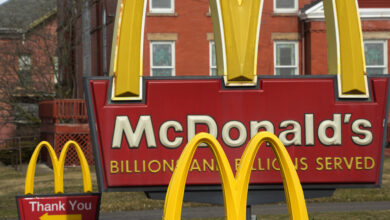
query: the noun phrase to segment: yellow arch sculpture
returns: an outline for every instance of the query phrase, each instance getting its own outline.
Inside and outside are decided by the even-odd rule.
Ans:
[[[235,86],[252,85],[256,84],[258,46],[263,0],[210,0],[210,6],[213,23],[214,39],[215,38],[218,75],[223,75],[226,85]],[[353,0],[324,0],[324,7],[327,30],[327,35],[329,67],[329,72],[339,76],[339,97],[369,97],[365,75],[365,62],[361,29],[357,2]],[[147,0],[128,1],[130,0],[118,0],[117,13],[112,46],[110,75],[114,77],[112,100],[137,100],[142,99],[142,67],[143,41],[146,5]]]
[[[199,133],[186,145],[180,157],[170,182],[166,196],[163,219],[170,220],[177,220],[181,218],[181,212],[185,186],[188,172],[195,152],[200,143],[206,143],[209,145],[218,165],[221,178],[225,205],[225,214],[227,220],[231,220],[246,219],[246,208],[248,189],[251,171],[256,155],[261,145],[265,142],[269,142],[273,150],[279,163],[284,185],[287,204],[288,204],[290,219],[298,219],[303,220],[308,218],[307,210],[302,188],[297,173],[289,155],[283,144],[276,136],[269,132],[260,132],[251,139],[242,155],[240,165],[235,177],[234,176],[228,160],[220,144],[212,135],[205,133]]]
[[[89,167],[88,163],[82,150],[80,146],[74,141],[67,141],[62,150],[60,155],[60,159],[58,160],[55,152],[51,144],[45,141],[43,141],[38,144],[33,153],[28,166],[26,175],[25,188],[25,195],[33,195],[34,191],[34,179],[37,161],[40,151],[45,146],[49,153],[53,168],[54,182],[54,194],[60,194],[64,193],[63,184],[63,176],[65,160],[67,152],[70,146],[75,147],[78,157],[80,161],[80,165],[82,170],[84,191],[86,193],[92,192],[92,185]]]

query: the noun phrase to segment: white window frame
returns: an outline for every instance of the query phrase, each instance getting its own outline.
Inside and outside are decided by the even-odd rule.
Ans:
[[[175,41],[151,41],[150,44],[150,75],[153,76],[153,69],[172,69],[171,76],[175,76]],[[172,54],[171,53],[172,57],[171,66],[154,66],[153,63],[153,45],[157,45],[160,44],[168,44],[171,46]]]
[[[217,65],[213,65],[212,62],[212,51],[213,45],[215,48],[215,42],[212,40],[210,40],[209,43],[209,75],[212,76],[213,76],[212,74],[212,70],[215,69],[216,73],[216,75],[218,75],[217,70]],[[217,59],[216,62],[217,64]]]
[[[150,0],[149,3],[149,12],[152,13],[161,14],[168,13],[166,14],[173,13],[174,13],[175,4],[175,0],[170,0],[171,2],[171,8],[154,8],[153,5],[153,0]]]
[[[299,52],[298,48],[299,44],[298,41],[274,41],[274,75],[276,75],[276,69],[279,68],[295,68],[294,76],[299,74]],[[295,61],[295,65],[285,66],[277,66],[277,45],[279,44],[292,44],[294,45]]]
[[[275,13],[297,13],[298,11],[298,0],[293,0],[294,2],[294,8],[277,8],[276,5],[277,5],[276,2],[278,0],[273,0],[273,8]]]
[[[388,72],[388,47],[387,40],[364,40],[364,45],[367,44],[373,43],[377,44],[379,43],[383,45],[383,52],[384,64],[382,65],[368,65],[366,62],[366,69],[371,68],[383,68],[383,74],[387,74]]]

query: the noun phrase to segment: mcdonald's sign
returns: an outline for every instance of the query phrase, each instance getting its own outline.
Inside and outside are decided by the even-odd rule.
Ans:
[[[99,215],[101,193],[92,193],[92,186],[90,172],[88,163],[79,145],[73,141],[68,141],[64,146],[58,159],[52,146],[47,141],[42,141],[35,149],[29,163],[26,175],[25,188],[25,196],[16,196],[19,216],[19,219],[24,220],[37,220],[66,219],[70,220],[93,219],[98,219]],[[67,152],[72,145],[75,149],[79,158],[82,171],[84,190],[84,194],[64,194],[63,183],[63,176],[65,160]],[[43,147],[47,148],[52,163],[54,179],[54,195],[34,195],[34,178],[37,160],[40,152]]]
[[[219,141],[234,172],[238,169],[243,152],[249,140],[260,131],[268,131],[275,134],[282,142],[290,155],[303,185],[349,186],[354,185],[377,186],[381,185],[381,176],[388,110],[389,76],[366,76],[361,31],[356,2],[348,0],[323,1],[326,18],[330,76],[297,76],[289,77],[256,75],[258,47],[263,0],[210,1],[217,55],[218,77],[145,77],[142,73],[142,45],[146,0],[134,1],[121,0],[118,5],[111,64],[111,75],[107,77],[92,77],[84,79],[84,84],[99,184],[101,191],[128,189],[156,190],[167,186],[185,145],[199,132],[207,132]],[[217,162],[205,144],[201,144],[190,165],[187,184],[191,186],[221,185]],[[283,183],[279,173],[280,164],[268,145],[255,157],[250,182],[251,187]]]

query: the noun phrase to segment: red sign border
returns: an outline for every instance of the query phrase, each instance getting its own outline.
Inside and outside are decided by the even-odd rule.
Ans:
[[[104,175],[99,150],[99,145],[96,126],[95,113],[92,101],[92,95],[90,81],[100,80],[109,81],[108,93],[112,91],[112,87],[113,77],[105,76],[94,76],[92,77],[84,77],[83,83],[89,121],[91,140],[93,147],[93,151],[98,184],[98,188],[100,192],[111,192],[134,191],[157,192],[166,191],[168,186],[154,186],[132,187],[109,187],[104,184]],[[259,88],[259,82],[263,79],[333,79],[335,94],[338,94],[338,80],[337,75],[295,76],[258,75],[257,84],[253,86],[237,87],[226,87],[224,84],[223,77],[219,76],[207,76],[209,77],[199,76],[149,77],[147,76],[142,78],[142,89],[145,90],[146,81],[155,80],[176,80],[174,79],[183,80],[220,79],[223,89],[243,89],[254,90]],[[378,178],[378,184],[373,183],[353,184],[302,184],[303,189],[312,190],[324,190],[340,188],[371,188],[380,187],[382,183],[384,157],[384,153],[386,145],[387,135],[387,126],[384,126],[382,138],[382,152],[379,170],[380,174]],[[283,184],[261,184],[255,185],[251,184],[248,190],[283,190]],[[218,185],[203,185],[201,186],[186,186],[186,190],[195,191],[222,190],[222,186]],[[145,103],[145,91],[142,91],[142,100],[120,101],[112,101],[111,96],[107,93],[107,104],[116,104],[121,103],[125,104],[134,103]],[[356,100],[357,99],[335,97],[335,101],[344,100],[342,101],[347,101],[351,100],[361,102],[372,101],[371,87],[370,83],[368,84],[369,98]],[[388,94],[385,113],[385,125],[387,125],[388,121],[390,98],[390,94]],[[371,78],[390,78],[390,75],[371,75],[367,77],[367,81],[370,82]],[[390,92],[390,79],[387,90]]]

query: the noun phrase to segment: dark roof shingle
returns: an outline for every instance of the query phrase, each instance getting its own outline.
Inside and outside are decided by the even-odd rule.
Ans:
[[[56,10],[56,0],[9,0],[4,3],[0,5],[0,29],[5,30],[9,29],[10,30],[24,30],[29,29],[29,27],[37,21],[51,13]]]

